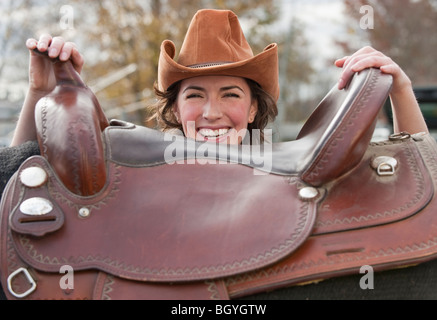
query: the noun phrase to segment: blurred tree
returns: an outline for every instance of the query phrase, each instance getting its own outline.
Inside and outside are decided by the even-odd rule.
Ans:
[[[307,118],[317,104],[319,98],[318,94],[315,94],[316,101],[309,101],[305,98],[301,98],[302,86],[310,84],[315,71],[309,61],[310,53],[308,49],[309,45],[308,41],[304,35],[304,31],[302,27],[302,22],[295,18],[290,24],[289,29],[282,34],[277,35],[277,41],[281,44],[279,53],[280,59],[280,74],[281,104],[284,108],[282,117],[282,121],[287,122],[292,122],[301,121]]]
[[[264,0],[255,2],[248,0],[241,1],[211,0],[170,0],[166,1],[160,0],[141,1],[129,0],[100,0],[86,3],[87,9],[96,12],[96,21],[92,28],[86,29],[86,37],[88,44],[83,45],[98,47],[96,59],[90,63],[84,71],[89,78],[98,79],[107,75],[110,69],[118,69],[133,63],[137,66],[137,70],[116,83],[105,88],[98,94],[99,98],[105,99],[107,108],[130,105],[133,110],[137,108],[141,118],[145,117],[145,110],[143,106],[154,96],[152,90],[156,75],[160,44],[165,39],[170,39],[175,42],[177,49],[180,49],[185,33],[193,15],[200,8],[207,8],[230,9],[238,14],[244,26],[248,28],[247,36],[249,41],[254,44],[254,51],[259,52],[269,43],[267,31],[261,28],[274,22],[278,14],[278,8],[274,5],[272,0]],[[84,5],[82,0],[75,0],[73,6]],[[139,116],[133,112],[133,116]]]
[[[135,63],[137,67],[136,71],[98,93],[98,97],[105,100],[104,105],[109,109],[125,106],[124,116],[130,121],[137,122],[146,116],[144,106],[154,98],[152,90],[156,75],[160,44],[165,39],[171,39],[179,50],[188,26],[195,12],[200,8],[230,9],[238,15],[247,38],[255,54],[259,53],[269,44],[273,42],[279,43],[279,55],[287,55],[281,66],[285,68],[281,81],[287,83],[283,88],[283,97],[289,95],[293,83],[308,81],[313,71],[307,58],[303,55],[306,44],[302,31],[295,26],[290,27],[294,30],[271,30],[281,15],[278,1],[270,0],[253,1],[249,0],[236,1],[224,0],[152,0],[148,1],[102,0],[97,2],[86,2],[87,9],[96,12],[96,20],[91,28],[86,29],[86,37],[88,44],[82,44],[86,47],[96,46],[98,54],[84,71],[85,75],[95,80],[105,76],[109,70],[116,69]],[[293,119],[302,113],[284,98],[287,111],[286,119]],[[83,0],[75,0],[73,5],[78,6],[83,5]],[[132,113],[128,110],[138,110]]]
[[[349,33],[359,37],[361,41],[356,42],[349,39],[337,42],[343,47],[345,54],[349,54],[365,44],[369,44],[389,56],[404,69],[415,85],[422,85],[437,84],[437,65],[435,61],[435,52],[437,52],[437,1],[433,0],[387,0],[383,1],[369,0],[344,0],[346,12],[349,17],[348,24]],[[368,4],[373,10],[373,29],[362,29],[359,22],[366,18],[364,11],[360,12],[360,8]]]
[[[129,121],[140,123],[146,118],[145,107],[154,97],[152,89],[156,79],[157,65],[161,42],[165,39],[171,39],[179,50],[191,18],[199,8],[230,9],[238,15],[247,38],[255,54],[260,52],[269,44],[276,41],[279,45],[279,52],[281,64],[281,109],[286,110],[284,121],[300,119],[305,116],[287,96],[296,95],[300,83],[309,82],[313,72],[306,51],[306,42],[301,27],[294,23],[286,30],[275,23],[281,18],[281,2],[274,0],[262,0],[258,1],[246,0],[237,1],[225,0],[103,0],[96,1],[74,0],[65,1],[57,0],[0,0],[0,80],[4,81],[27,80],[27,70],[28,54],[24,44],[26,39],[30,37],[38,38],[43,33],[62,36],[69,41],[74,41],[85,58],[85,66],[81,75],[92,88],[97,88],[97,95],[109,117],[124,118]],[[117,71],[125,71],[128,66],[133,67],[121,76],[117,77]]]
[[[32,24],[36,22],[37,18],[32,12],[31,8],[35,6],[35,1],[29,0],[17,0],[19,1],[8,0],[0,3],[0,17],[1,21],[0,28],[0,79],[8,77],[8,81],[13,81],[22,80],[23,78],[27,79],[27,70],[26,66],[27,60],[23,60],[23,56],[16,54],[23,48],[26,38],[32,35]],[[39,9],[39,13],[46,14],[46,10]],[[51,20],[49,16],[47,20]],[[18,68],[10,68],[13,66]]]
[[[25,42],[27,38],[34,37],[38,38],[43,33],[49,33],[55,35],[59,35],[69,38],[76,33],[74,28],[67,29],[63,28],[60,23],[61,9],[64,3],[57,0],[0,0],[0,82],[6,91],[11,88],[5,88],[14,83],[28,82],[28,52],[25,46]],[[76,14],[76,21],[77,25],[81,25],[83,15],[78,12]],[[9,99],[1,94],[0,99]],[[11,100],[18,100],[22,99],[25,97],[21,97]],[[21,91],[27,90],[23,87]],[[22,107],[17,104],[17,108]]]

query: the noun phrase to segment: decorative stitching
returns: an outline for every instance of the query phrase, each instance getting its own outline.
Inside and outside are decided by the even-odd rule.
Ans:
[[[73,155],[72,175],[75,193],[81,194],[81,188],[83,184],[81,176],[81,170],[89,164],[91,165],[91,175],[86,178],[92,181],[92,192],[94,193],[99,191],[97,174],[99,162],[97,158],[98,152],[94,137],[89,137],[90,132],[92,134],[95,128],[89,124],[84,117],[79,117],[77,120],[71,123],[67,131],[69,138],[71,148],[71,152]],[[87,140],[93,142],[86,151],[87,155],[87,160],[83,159],[81,150],[82,146],[81,141],[77,139],[82,137],[83,132],[86,137],[87,135]],[[87,161],[90,163],[82,163]]]
[[[112,286],[113,285],[115,281],[113,276],[109,274],[106,274],[106,275],[102,291],[102,300],[112,300],[112,299],[109,294],[113,291]]]
[[[334,150],[338,145],[338,141],[344,139],[345,134],[354,123],[355,122],[351,120],[355,120],[359,117],[356,116],[361,112],[364,105],[369,99],[368,98],[374,90],[379,79],[378,74],[372,69],[370,69],[370,80],[368,84],[365,88],[364,93],[360,96],[356,107],[350,115],[346,115],[344,119],[340,124],[340,128],[333,132],[336,134],[330,138],[326,145],[328,146],[326,150],[322,153],[322,157],[318,159],[316,158],[309,168],[305,171],[304,175],[306,178],[306,180],[312,180],[320,175],[325,169],[325,165],[330,162],[330,158],[334,151]]]
[[[210,298],[212,300],[221,300],[220,294],[217,286],[215,281],[211,280],[209,281],[205,281],[205,285],[206,283],[208,285],[207,290],[208,291],[211,293]]]
[[[412,153],[413,152],[408,152],[410,148],[406,143],[402,147],[407,159],[408,166],[412,171],[417,188],[416,188],[414,197],[410,198],[410,201],[404,204],[402,204],[397,208],[395,208],[390,211],[372,213],[365,215],[356,216],[349,218],[338,219],[330,220],[331,219],[323,220],[317,220],[315,226],[317,228],[335,225],[358,223],[358,222],[369,221],[387,217],[392,217],[398,215],[407,209],[414,205],[422,199],[425,191],[425,186],[422,173],[416,166],[416,160]],[[390,143],[386,143],[383,145],[390,145]]]
[[[396,256],[402,254],[426,250],[437,246],[437,237],[432,237],[434,238],[416,244],[408,245],[403,247],[380,249],[377,251],[372,250],[368,253],[344,253],[332,255],[329,256],[325,259],[312,260],[312,259],[290,264],[291,265],[277,266],[270,267],[259,271],[250,272],[224,279],[226,286],[234,286],[246,282],[251,282],[283,274],[285,275],[293,272],[297,272],[301,270],[307,270],[321,266],[338,265],[344,263],[348,263],[360,261],[363,263],[370,259],[375,258]],[[287,280],[297,279],[297,277],[289,276]],[[324,271],[327,272],[337,270],[335,268],[332,270]],[[312,275],[316,276],[316,274],[305,274],[308,275]]]
[[[30,238],[24,235],[18,235],[19,242],[27,254],[27,257],[40,264],[57,266],[60,264],[88,264],[98,263],[97,267],[101,270],[110,273],[114,272],[113,268],[120,270],[118,276],[137,274],[137,275],[160,276],[172,276],[178,278],[183,275],[183,278],[187,280],[194,279],[198,276],[213,273],[228,273],[233,270],[246,267],[250,265],[254,268],[263,266],[263,264],[270,263],[270,260],[275,259],[285,251],[293,250],[297,240],[301,240],[302,237],[306,237],[306,234],[301,234],[307,223],[313,224],[313,221],[308,221],[308,218],[315,219],[315,214],[309,214],[315,204],[310,206],[309,202],[303,202],[300,208],[299,216],[297,225],[295,229],[288,239],[267,251],[240,261],[235,261],[221,265],[186,268],[182,267],[178,268],[170,268],[152,269],[142,266],[136,266],[125,263],[109,257],[103,257],[98,255],[94,255],[71,257],[55,257],[45,256],[37,251],[32,244]]]
[[[347,262],[365,261],[374,258],[398,256],[402,254],[420,251],[429,251],[437,246],[437,238],[435,236],[426,240],[401,247],[372,250],[368,253],[364,252],[344,253],[327,256],[325,259],[321,258],[316,261],[312,259],[283,266],[275,266],[264,269],[226,278],[225,283],[227,287],[237,285],[246,282],[251,282],[262,279],[268,278],[271,276],[284,275],[301,270],[306,270],[317,267],[330,265],[334,265]],[[435,146],[435,141],[431,141],[427,143],[417,143],[419,149],[425,162],[427,168],[429,168],[434,182],[437,181],[437,149]],[[286,276],[288,280],[297,279],[292,276]],[[420,257],[417,253],[414,257]],[[398,262],[399,260],[394,260]]]
[[[48,188],[49,192],[55,199],[61,203],[66,203],[70,208],[74,208],[76,211],[85,206],[91,209],[99,210],[103,205],[106,205],[109,200],[115,198],[117,193],[120,191],[118,186],[121,182],[121,173],[120,166],[115,164],[113,167],[115,169],[109,173],[110,181],[108,187],[110,190],[101,200],[95,200],[100,198],[99,195],[92,197],[92,199],[88,200],[89,203],[84,204],[83,201],[79,203],[75,202],[78,200],[83,200],[88,199],[76,195],[69,192],[65,192],[66,189],[60,181],[56,179],[57,183],[64,187],[64,192],[59,192],[52,182],[48,183]],[[66,196],[69,195],[70,197]]]
[[[47,149],[48,151],[47,144],[47,107],[48,99],[49,98],[45,97],[40,100],[41,102],[41,120],[42,130],[41,134],[42,148],[42,153],[46,159],[47,155]]]

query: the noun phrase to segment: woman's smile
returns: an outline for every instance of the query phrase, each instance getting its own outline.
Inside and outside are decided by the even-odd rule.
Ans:
[[[257,104],[252,99],[251,91],[245,79],[237,77],[223,76],[202,76],[200,77],[190,78],[182,81],[180,90],[174,111],[183,127],[184,133],[187,137],[202,141],[237,144],[241,142],[246,132],[248,124],[253,121],[257,112]]]
[[[230,128],[211,129],[209,128],[200,128],[196,131],[201,137],[199,138],[203,137],[205,141],[211,141],[211,140],[215,141],[220,140],[220,139],[225,137],[230,132]]]

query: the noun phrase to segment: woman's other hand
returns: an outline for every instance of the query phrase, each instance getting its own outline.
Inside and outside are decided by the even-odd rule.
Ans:
[[[394,132],[398,132],[405,131],[410,133],[425,132],[429,132],[414,94],[411,81],[402,69],[389,57],[371,47],[367,46],[352,54],[354,55],[344,57],[335,61],[336,66],[343,69],[338,84],[340,90],[345,88],[355,73],[371,67],[378,68],[384,73],[392,75],[393,79],[393,84],[390,92],[390,96],[393,113],[393,122]]]
[[[80,73],[84,64],[84,60],[77,48],[75,43],[66,41],[61,37],[53,37],[47,33],[40,36],[39,40],[29,39],[26,42],[26,46],[30,51],[29,74],[29,90],[41,95],[45,95],[53,90],[56,84],[52,64],[49,60],[38,54],[32,50],[36,49],[41,52],[47,52],[50,58],[57,58],[61,61],[66,61],[70,59],[76,71]]]
[[[373,67],[378,68],[384,73],[391,74],[393,77],[393,87],[391,92],[394,93],[399,92],[407,88],[411,87],[411,82],[409,78],[399,66],[389,57],[371,47],[367,46],[354,53],[353,55],[344,57],[335,61],[335,65],[343,69],[338,85],[340,90],[346,86],[351,79],[354,73]]]

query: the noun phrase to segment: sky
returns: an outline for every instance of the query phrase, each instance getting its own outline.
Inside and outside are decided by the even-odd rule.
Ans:
[[[310,42],[311,47],[322,56],[334,56],[338,49],[334,46],[333,40],[343,32],[342,28],[343,18],[343,0],[281,0],[283,8],[283,16],[281,24],[285,27],[292,19],[297,19],[305,24],[304,29]]]

